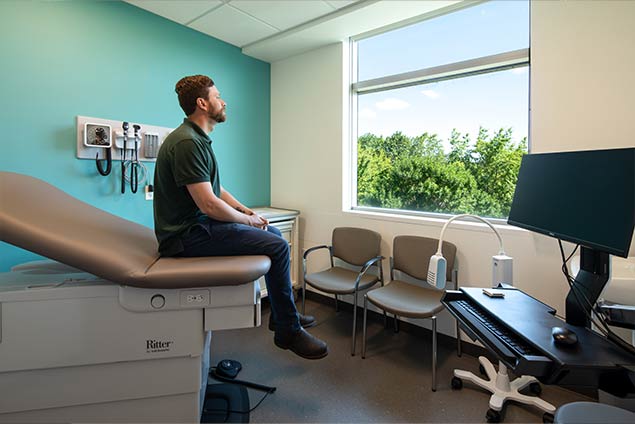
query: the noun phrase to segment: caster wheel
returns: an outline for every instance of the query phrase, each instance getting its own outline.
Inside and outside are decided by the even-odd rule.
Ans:
[[[484,365],[479,365],[479,373],[484,376],[486,375],[486,372],[484,367],[482,366]]]
[[[492,409],[488,409],[487,413],[486,414],[486,419],[488,423],[499,423],[501,420],[501,415],[499,411],[496,411]]]
[[[453,377],[451,381],[451,386],[453,390],[458,390],[462,389],[463,385],[462,379],[461,379],[457,377]]]
[[[550,413],[544,413],[542,418],[543,422],[549,424],[554,423],[554,415]]]
[[[531,393],[537,396],[539,396],[542,392],[542,388],[540,384],[536,382],[529,384],[529,389]]]

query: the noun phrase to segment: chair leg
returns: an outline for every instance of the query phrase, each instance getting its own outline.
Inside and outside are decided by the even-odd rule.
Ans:
[[[367,299],[367,295],[365,295],[364,298],[364,302],[363,323],[363,329],[362,350],[362,359],[365,359],[366,346],[367,328],[367,305],[368,301]]]
[[[338,297],[338,295],[336,294],[334,295],[335,303],[335,311],[338,312],[339,312]]]
[[[399,322],[398,317],[395,313],[394,316],[394,332],[397,333],[399,332]]]
[[[387,315],[386,311],[383,311],[384,321],[384,328],[387,328],[388,324],[387,323]]]
[[[305,305],[306,287],[306,282],[303,278],[302,296],[302,313],[304,316],[305,312]]]
[[[432,391],[436,391],[436,379],[437,357],[437,335],[436,316],[431,316],[432,326],[432,382]]]
[[[461,357],[462,353],[462,349],[461,336],[460,327],[458,321],[456,321],[456,325],[457,345],[457,356],[460,357]]]
[[[356,334],[356,328],[357,306],[357,297],[358,291],[354,292],[354,297],[353,318],[353,324],[352,339],[351,356],[355,356]]]

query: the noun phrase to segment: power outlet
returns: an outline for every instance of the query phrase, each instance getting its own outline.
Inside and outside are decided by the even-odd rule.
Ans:
[[[153,194],[154,194],[152,185],[146,185],[145,188],[145,200],[153,200]]]
[[[208,306],[210,303],[210,294],[209,290],[203,290],[188,290],[181,292],[180,297],[180,302],[182,307],[197,307]]]

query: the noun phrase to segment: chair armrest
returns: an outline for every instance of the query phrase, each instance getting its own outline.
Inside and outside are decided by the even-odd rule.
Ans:
[[[331,247],[326,245],[318,245],[320,246],[315,246],[305,251],[302,258],[306,260],[309,254],[317,250],[325,248],[331,250]]]
[[[359,273],[355,283],[355,290],[357,290],[362,277],[371,266],[377,262],[379,262],[379,266],[380,272],[379,278],[383,286],[383,274],[382,261],[384,258],[382,255],[372,258],[363,265]]]
[[[309,254],[320,249],[328,249],[329,251],[331,266],[333,266],[332,248],[331,246],[323,245],[318,245],[320,246],[315,246],[311,248],[310,248],[304,252],[302,261],[303,277],[303,281],[305,281],[305,279],[307,272],[307,259]]]

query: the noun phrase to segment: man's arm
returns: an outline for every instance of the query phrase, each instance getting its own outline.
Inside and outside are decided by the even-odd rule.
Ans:
[[[232,207],[242,213],[249,215],[255,215],[255,212],[238,201],[231,193],[226,190],[221,185],[221,199],[223,200]],[[259,215],[258,215],[261,220],[267,224],[269,223],[267,219]]]
[[[226,190],[221,185],[220,192],[220,198],[224,201],[229,205],[240,212],[244,213],[248,215],[253,215],[254,213],[253,211],[245,206],[236,199],[231,193]]]
[[[205,214],[213,219],[225,222],[235,222],[256,227],[262,228],[268,223],[264,221],[257,214],[248,215],[237,210],[230,204],[215,195],[210,182],[202,182],[186,185],[188,191],[199,209]]]

